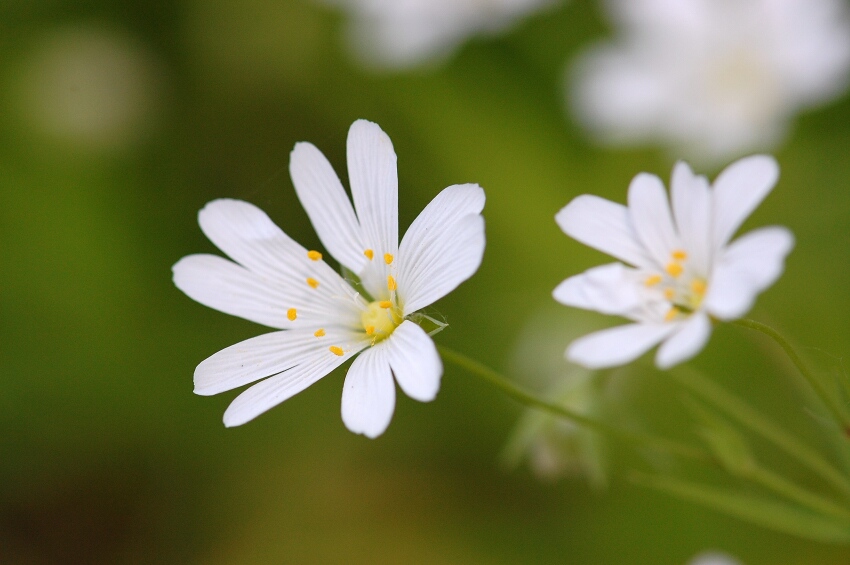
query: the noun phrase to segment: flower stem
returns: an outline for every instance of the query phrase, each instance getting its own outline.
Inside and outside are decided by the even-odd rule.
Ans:
[[[771,442],[845,495],[850,497],[850,480],[823,458],[820,454],[803,443],[754,409],[739,398],[726,390],[712,380],[707,378],[697,371],[681,365],[668,373],[681,384],[713,404],[754,432]]]
[[[639,432],[618,428],[601,421],[572,411],[560,405],[538,397],[516,385],[509,379],[479,362],[439,344],[438,349],[443,358],[490,383],[515,400],[523,405],[543,410],[572,422],[644,447],[651,447],[677,456],[704,461],[713,461],[712,456],[704,450],[671,440]]]
[[[817,378],[808,368],[788,340],[771,327],[765,324],[749,319],[741,319],[731,322],[736,325],[761,332],[771,338],[781,347],[792,362],[823,402],[842,429],[850,432],[850,419],[842,408],[828,392]]]

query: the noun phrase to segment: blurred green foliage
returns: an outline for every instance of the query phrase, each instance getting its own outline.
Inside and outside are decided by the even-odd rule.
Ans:
[[[301,139],[316,143],[345,179],[345,134],[354,118],[375,120],[391,136],[398,154],[402,231],[431,198],[450,183],[477,182],[486,189],[488,247],[480,273],[435,307],[451,324],[436,340],[503,369],[520,330],[538,309],[562,309],[549,296],[559,280],[602,261],[602,255],[567,239],[552,220],[559,207],[585,191],[622,202],[630,178],[641,170],[668,178],[673,162],[656,149],[611,151],[591,145],[563,113],[562,67],[579,48],[606,33],[593,2],[576,0],[549,14],[530,18],[500,38],[472,39],[443,68],[382,75],[359,70],[344,53],[339,15],[303,0],[228,0],[126,3],[106,0],[6,0],[0,8],[0,383],[0,563],[79,563],[534,563],[678,565],[708,547],[730,552],[748,564],[847,564],[850,549],[787,538],[647,490],[628,481],[616,469],[647,464],[616,449],[612,485],[600,494],[578,480],[539,484],[526,469],[505,474],[496,459],[521,410],[493,389],[448,366],[437,401],[424,405],[400,397],[391,427],[375,442],[348,433],[338,416],[343,370],[240,429],[224,429],[220,418],[233,393],[203,399],[192,394],[192,369],[209,354],[266,330],[197,305],[171,285],[170,265],[189,252],[216,252],[197,227],[196,212],[213,197],[243,198],[260,206],[294,238],[310,248],[320,246],[287,178],[288,152]],[[798,242],[782,279],[760,298],[753,317],[772,324],[801,344],[842,357],[850,345],[850,229],[850,100],[800,118],[791,140],[777,155],[783,173],[778,187],[746,225],[785,224],[794,231]],[[65,34],[106,38],[142,76],[140,107],[93,132],[43,124],[53,78],[42,76],[43,50]],[[816,426],[800,404],[800,384],[772,343],[733,327],[720,327],[694,364],[813,442]],[[674,381],[652,370],[630,372],[630,417],[655,430],[700,441]]]

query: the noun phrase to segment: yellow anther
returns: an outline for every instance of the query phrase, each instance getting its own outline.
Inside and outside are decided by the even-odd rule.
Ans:
[[[680,263],[672,262],[667,265],[665,271],[671,276],[675,278],[681,275],[684,269]]]
[[[662,281],[662,276],[656,274],[648,277],[644,282],[644,283],[647,287],[651,287],[656,285]]]
[[[307,252],[307,254],[308,258],[313,261],[318,261],[322,259],[322,255],[319,251],[311,250]]]
[[[319,286],[319,282],[316,279],[308,277],[306,280],[307,284],[312,288],[315,289]]]
[[[297,317],[297,310],[294,308],[289,308],[287,312],[287,318],[291,321],[295,321]]]
[[[677,261],[681,262],[686,260],[687,258],[687,254],[685,251],[681,250],[676,250],[672,252],[672,256],[675,261]]]
[[[318,338],[326,335],[326,333],[324,329],[320,328],[314,332],[314,336]]]
[[[706,292],[707,286],[705,281],[701,279],[695,279],[691,282],[690,286],[693,293],[698,295],[702,295]]]
[[[665,321],[667,322],[671,321],[676,318],[676,317],[680,312],[680,310],[676,307],[672,307],[667,313],[665,316]]]
[[[385,253],[384,256],[385,263],[388,265],[392,263],[394,259],[394,257],[393,255],[389,253]]]
[[[667,300],[671,300],[673,299],[675,295],[675,291],[671,288],[666,288],[664,291],[664,296]]]
[[[396,291],[397,287],[397,283],[392,275],[387,276],[387,285],[389,290],[392,291]]]
[[[386,301],[380,301],[379,304],[380,308],[387,309],[391,308],[392,307],[392,303],[393,302],[389,301],[384,300]]]
[[[342,356],[345,354],[344,353],[343,349],[337,346],[329,346],[329,351],[338,356]]]
[[[372,260],[374,256],[374,251],[371,249],[367,249],[364,251],[364,255],[370,260]]]
[[[375,331],[375,327],[370,325],[371,326],[367,326],[364,328],[368,336],[369,335],[374,335]]]

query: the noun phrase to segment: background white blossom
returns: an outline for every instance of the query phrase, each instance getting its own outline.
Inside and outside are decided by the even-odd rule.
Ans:
[[[590,48],[571,65],[568,74],[572,111],[578,121],[605,143],[648,143],[666,144],[676,156],[702,161],[716,162],[756,150],[774,148],[786,135],[792,118],[797,112],[832,100],[846,89],[850,67],[850,16],[843,0],[610,0],[605,4],[615,30],[615,40]]]
[[[407,67],[446,57],[468,38],[480,34],[492,34],[500,32],[522,18],[561,1],[557,0],[322,0],[327,3],[337,5],[348,13],[350,19],[347,32],[349,45],[354,54],[367,64],[382,67]]]

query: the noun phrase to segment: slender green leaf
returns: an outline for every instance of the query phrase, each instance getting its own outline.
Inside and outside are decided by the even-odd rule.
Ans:
[[[802,510],[793,505],[762,497],[723,488],[685,481],[670,477],[641,475],[633,477],[636,482],[666,493],[686,501],[700,504],[715,510],[770,529],[808,539],[822,542],[844,544],[850,543],[850,522],[828,518],[818,514]]]

